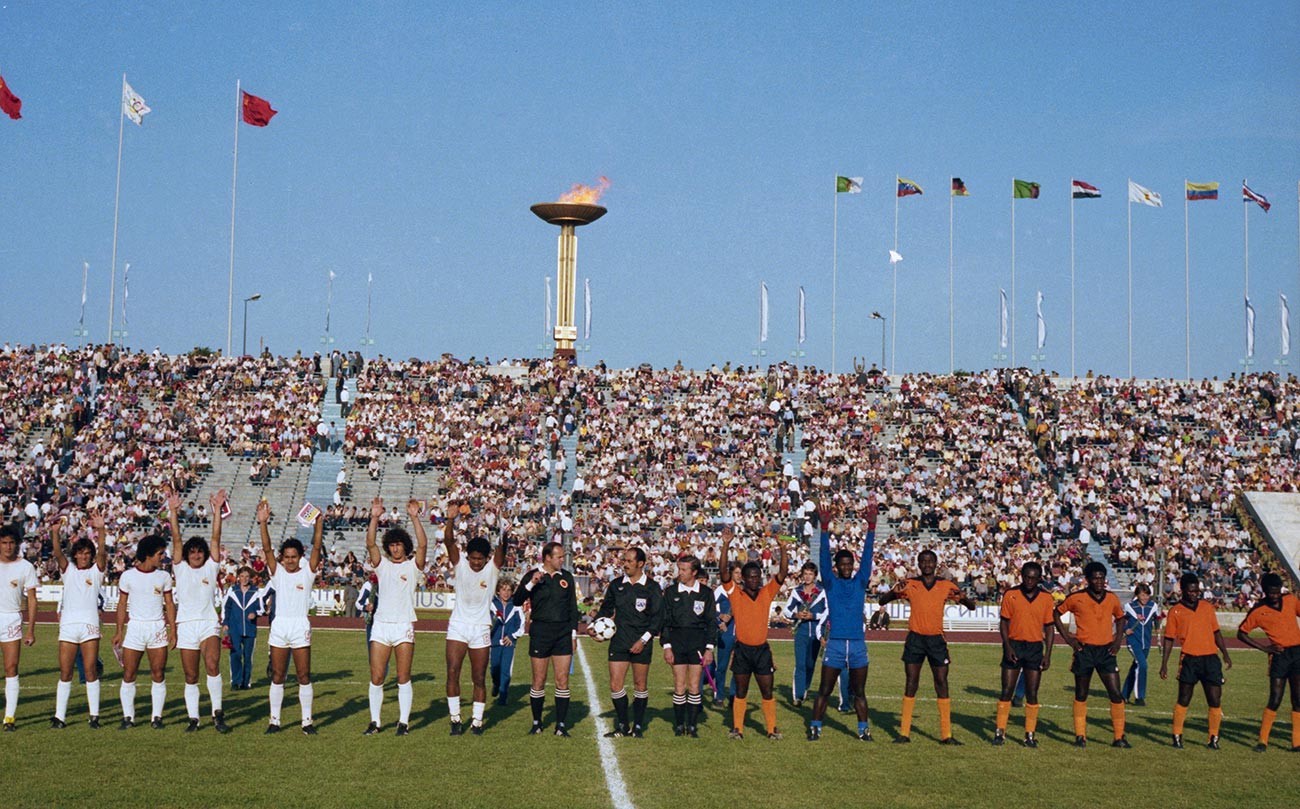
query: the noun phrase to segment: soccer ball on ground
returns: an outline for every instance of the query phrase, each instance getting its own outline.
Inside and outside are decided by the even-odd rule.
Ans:
[[[608,641],[613,637],[616,631],[616,626],[614,621],[608,617],[598,617],[591,626],[592,635],[602,641]]]

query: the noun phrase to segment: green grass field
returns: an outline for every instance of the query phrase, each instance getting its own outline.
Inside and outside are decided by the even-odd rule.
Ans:
[[[1148,708],[1129,708],[1128,731],[1133,750],[1111,750],[1107,703],[1100,688],[1091,700],[1090,748],[1076,751],[1071,743],[1068,649],[1059,646],[1041,694],[1040,750],[990,746],[999,652],[994,646],[954,645],[952,677],[955,731],[964,748],[937,745],[937,715],[924,676],[911,746],[890,745],[901,702],[900,643],[874,643],[868,692],[875,743],[857,742],[853,716],[830,712],[822,743],[804,741],[805,713],[790,706],[791,642],[777,643],[779,723],[787,738],[777,743],[762,737],[756,689],[751,690],[750,731],[743,742],[728,741],[722,716],[710,708],[698,741],[671,735],[670,674],[659,658],[652,668],[651,723],[645,740],[613,740],[631,802],[638,807],[717,806],[728,800],[766,807],[910,806],[945,807],[1125,806],[1214,807],[1250,800],[1252,805],[1290,805],[1300,784],[1300,756],[1287,752],[1290,727],[1284,710],[1267,755],[1251,752],[1266,691],[1265,657],[1252,651],[1236,651],[1226,690],[1222,751],[1207,751],[1204,702],[1194,701],[1182,752],[1167,746],[1174,685],[1154,678]],[[252,691],[227,694],[226,711],[234,732],[221,737],[209,727],[186,736],[179,657],[171,653],[166,729],[117,731],[119,669],[107,650],[102,729],[94,732],[85,725],[84,688],[75,684],[66,731],[48,730],[57,677],[55,627],[40,626],[37,646],[24,651],[18,733],[0,735],[4,806],[94,805],[207,806],[371,806],[375,805],[600,807],[611,806],[581,667],[573,673],[572,739],[528,736],[526,652],[516,657],[511,706],[490,709],[485,736],[447,736],[442,635],[419,636],[412,736],[395,737],[396,697],[391,685],[384,707],[385,733],[362,738],[368,720],[363,640],[358,632],[318,631],[314,638],[317,738],[297,734],[296,688],[287,686],[283,734],[266,738],[266,680],[259,676]],[[586,640],[585,649],[603,708],[610,711],[603,648]],[[142,676],[136,710],[148,716],[148,676]],[[1014,710],[1008,736],[1020,738],[1022,713]],[[260,634],[255,666],[265,668],[265,632]]]

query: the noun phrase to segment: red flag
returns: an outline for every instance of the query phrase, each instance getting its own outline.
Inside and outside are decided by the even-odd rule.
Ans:
[[[16,120],[21,118],[21,109],[22,101],[10,91],[9,87],[2,77],[0,77],[0,109],[12,119]]]
[[[242,91],[242,115],[244,122],[250,125],[261,127],[267,126],[273,116],[277,113],[266,100]]]

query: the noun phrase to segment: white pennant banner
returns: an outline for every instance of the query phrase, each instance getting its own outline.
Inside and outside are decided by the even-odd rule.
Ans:
[[[798,300],[799,304],[798,311],[798,342],[801,346],[806,340],[806,298],[804,288],[800,285],[798,293]]]
[[[765,343],[768,339],[769,306],[768,293],[768,288],[765,282],[761,282],[760,287],[760,318],[759,341]]]
[[[1286,295],[1280,293],[1281,327],[1281,355],[1285,357],[1289,356],[1290,348],[1289,305]]]
[[[1045,322],[1042,310],[1043,298],[1043,294],[1040,289],[1037,293],[1037,349],[1041,352],[1045,346],[1046,334]]]
[[[1000,330],[999,347],[1005,350],[1008,346],[1008,311],[1007,298],[1005,289],[1000,289]]]
[[[592,320],[591,309],[591,297],[590,278],[585,278],[584,283],[584,340],[589,340],[591,335],[591,324]]]
[[[1248,360],[1254,358],[1255,333],[1255,311],[1247,296],[1245,300],[1247,350],[1246,355]]]

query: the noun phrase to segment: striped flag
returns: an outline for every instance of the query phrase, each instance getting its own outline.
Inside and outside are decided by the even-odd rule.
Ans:
[[[1076,199],[1097,198],[1101,198],[1101,192],[1094,186],[1083,181],[1076,180],[1072,180],[1072,198]]]
[[[897,186],[897,197],[904,197],[912,195],[921,195],[924,193],[922,188],[916,183],[908,179],[896,176]]]
[[[952,181],[951,196],[969,196],[969,192],[961,178],[953,177]]]
[[[1254,202],[1267,213],[1271,207],[1271,203],[1262,195],[1255,192],[1249,188],[1243,179],[1242,190],[1243,202]]]
[[[1219,182],[1199,183],[1185,182],[1186,198],[1189,201],[1212,200],[1218,199]]]

